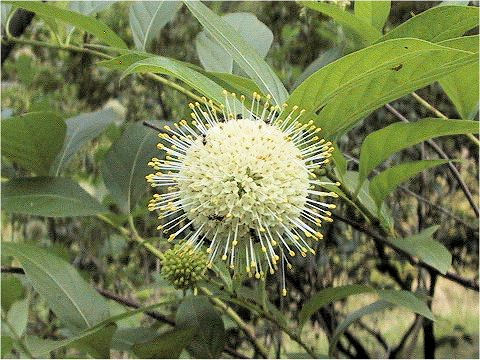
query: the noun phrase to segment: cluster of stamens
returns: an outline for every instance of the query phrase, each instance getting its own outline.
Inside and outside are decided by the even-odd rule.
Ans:
[[[324,197],[337,197],[336,193],[320,189],[326,185],[339,185],[330,182],[318,180],[314,172],[328,162],[333,150],[332,144],[317,136],[320,131],[311,121],[304,123],[299,121],[304,111],[294,107],[271,105],[269,96],[262,105],[260,95],[254,92],[249,108],[245,103],[247,98],[225,93],[225,103],[218,107],[203,97],[203,103],[190,104],[192,121],[182,120],[164,128],[165,132],[159,134],[161,141],[157,147],[165,153],[163,158],[153,158],[149,164],[156,172],[147,176],[147,181],[154,187],[161,187],[164,191],[154,195],[149,204],[149,211],[159,211],[162,224],[157,227],[168,235],[168,241],[183,237],[183,245],[194,251],[206,251],[208,255],[207,266],[212,267],[216,258],[228,262],[231,269],[259,278],[281,269],[284,295],[286,294],[285,268],[291,268],[290,258],[299,254],[304,257],[309,253],[316,254],[309,241],[324,238],[318,230],[323,221],[331,222],[331,211],[336,206],[324,201]]]

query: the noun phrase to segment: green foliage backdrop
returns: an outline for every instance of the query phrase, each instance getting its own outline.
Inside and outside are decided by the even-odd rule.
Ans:
[[[478,8],[476,2],[436,2],[338,1],[320,2],[215,2],[207,4],[197,1],[2,1],[2,109],[1,132],[2,177],[1,194],[2,215],[1,358],[70,357],[209,358],[436,357],[478,357],[478,97]],[[288,296],[284,297],[276,274],[260,280],[232,276],[224,262],[217,262],[195,289],[177,290],[161,274],[163,254],[170,247],[147,208],[149,191],[145,177],[150,171],[147,163],[157,155],[157,129],[189,116],[188,102],[212,100],[215,107],[227,106],[223,90],[245,95],[245,107],[249,109],[256,93],[271,97],[273,104],[289,103],[307,111],[301,120],[322,127],[322,136],[334,144],[333,161],[316,175],[337,184],[324,186],[339,195],[332,222],[324,225],[324,239],[315,245],[316,254],[295,260],[293,270],[287,273]],[[461,303],[463,318],[453,315]],[[450,287],[457,295],[444,296]]]

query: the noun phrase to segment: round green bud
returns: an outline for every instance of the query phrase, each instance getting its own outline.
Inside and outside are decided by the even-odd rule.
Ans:
[[[207,257],[205,253],[199,250],[193,250],[189,245],[176,244],[174,247],[166,251],[162,263],[161,275],[177,289],[186,289],[193,288],[196,282],[205,279],[205,274],[207,267]]]

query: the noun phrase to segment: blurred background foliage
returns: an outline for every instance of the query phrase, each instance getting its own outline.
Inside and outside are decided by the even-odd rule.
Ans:
[[[38,47],[17,45],[2,67],[1,101],[2,117],[43,110],[54,110],[67,117],[104,108],[113,109],[119,119],[87,147],[83,148],[65,170],[65,174],[74,178],[88,191],[116,211],[100,175],[100,163],[113,143],[129,123],[158,119],[177,120],[188,116],[187,97],[148,78],[129,76],[120,80],[120,72],[94,65],[97,59],[91,55]],[[101,288],[147,304],[167,294],[182,295],[160,278],[160,263],[141,248],[95,217],[49,218],[2,213],[2,238],[28,240],[44,246],[76,266],[84,278]],[[273,32],[273,42],[266,58],[289,91],[297,85],[307,67],[314,61],[330,61],[355,49],[353,37],[331,20],[311,11],[307,11],[294,2],[239,2],[207,2],[215,13],[251,12]],[[401,189],[396,191],[390,202],[396,229],[401,237],[431,225],[441,225],[436,238],[452,252],[454,269],[461,274],[478,279],[478,223],[455,179],[446,174],[446,167],[437,167],[409,182],[405,187],[429,200],[425,204]],[[290,319],[296,319],[302,304],[317,290],[328,286],[355,283],[368,283],[382,287],[395,285],[391,270],[384,267],[372,242],[364,235],[338,221],[327,227],[317,256],[297,260],[295,271],[289,274],[289,286],[293,289],[285,299],[281,299],[275,275],[267,280],[269,300],[283,310]],[[434,323],[438,357],[478,357],[478,293],[439,278],[432,309],[440,318]],[[342,356],[355,353],[361,345],[373,358],[385,354],[382,342],[397,343],[417,315],[396,309],[389,312],[376,314],[352,326]],[[166,25],[154,40],[150,52],[200,65],[194,40],[202,27],[183,6],[173,20]],[[24,291],[30,304],[28,332],[43,338],[66,333],[54,316],[21,276],[2,274],[2,307],[8,311],[12,299],[23,298],[17,291]],[[463,179],[478,199],[478,148],[463,136],[438,139],[445,152],[452,158],[468,159],[458,165]],[[388,111],[381,107],[361,124],[340,139],[340,146],[344,152],[358,158],[361,144],[366,135],[398,120]],[[132,47],[133,39],[128,19],[128,2],[117,2],[96,15]],[[434,1],[394,1],[385,29],[391,29],[411,17],[439,3]],[[454,107],[439,85],[435,83],[416,92],[450,118],[460,118]],[[330,328],[325,314],[308,325],[307,338],[320,352],[327,353],[328,343],[323,329]],[[409,95],[391,104],[411,121],[433,115]],[[421,283],[425,275],[393,252],[387,250],[387,257],[407,281]],[[157,219],[146,211],[147,196],[135,209],[140,233],[155,237]],[[237,311],[255,327],[255,332],[266,339],[267,345],[275,345],[273,340],[277,330],[268,323],[254,318],[244,308]],[[342,301],[327,310],[333,323],[336,317],[369,302],[369,294],[346,301]],[[422,357],[422,331],[415,325],[401,357]],[[36,16],[25,32],[25,37],[51,41],[51,33],[43,20]],[[226,319],[228,346],[248,353],[244,335]],[[420,144],[397,154],[384,164],[385,168],[406,159],[418,160],[426,150]],[[166,326],[139,314],[124,321],[124,326],[131,328],[147,325],[157,328]],[[2,164],[2,177],[20,176],[24,171],[5,160]],[[302,349],[285,337],[286,356],[295,357]],[[82,357],[83,353],[71,349],[56,351],[55,357]],[[3,343],[1,357],[18,357],[21,353]],[[113,314],[125,311],[125,306],[111,300],[109,304]],[[79,41],[89,42],[89,35],[76,31],[73,36]],[[340,202],[339,212],[348,214],[348,209]],[[245,284],[258,292],[258,283]],[[117,350],[115,357],[125,356],[123,351]],[[349,161],[349,168],[356,169],[355,162]]]

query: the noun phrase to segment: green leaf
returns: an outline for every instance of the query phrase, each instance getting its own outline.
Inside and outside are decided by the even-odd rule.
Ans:
[[[323,289],[312,296],[303,306],[299,314],[299,325],[298,327],[300,331],[313,314],[326,305],[331,303],[349,297],[347,296],[374,292],[375,290],[369,286],[361,285],[344,285],[346,286],[341,286]]]
[[[339,324],[334,333],[330,341],[329,348],[329,355],[331,358],[334,357],[334,353],[337,344],[340,337],[350,325],[361,318],[365,316],[376,312],[385,310],[391,306],[389,302],[382,300],[380,300],[373,303],[363,307],[356,311],[350,314]]]
[[[90,15],[95,14],[103,10],[114,3],[116,1],[103,1],[82,0],[78,1],[69,1],[68,4],[69,9],[76,12],[86,15]]]
[[[133,352],[140,358],[154,358],[169,359],[178,358],[183,349],[184,349],[190,344],[197,329],[189,327],[191,328],[181,328],[172,330],[158,336],[151,340],[146,341],[134,344],[132,347]]]
[[[328,4],[321,2],[305,1],[301,1],[300,4],[306,7],[319,12],[332,18],[336,22],[357,35],[358,35],[361,40],[363,46],[368,46],[380,37],[382,33],[368,22],[358,17],[347,11],[342,9],[336,5],[332,4]]]
[[[382,203],[387,196],[396,189],[398,185],[416,175],[424,170],[447,163],[449,160],[421,160],[419,161],[404,163],[391,167],[375,176],[370,182],[370,193],[378,207]]]
[[[62,118],[57,114],[50,112],[32,112],[24,115],[12,117],[2,120],[1,125],[1,132],[2,154],[21,166],[40,175],[47,175],[50,168],[56,156],[62,147],[64,141],[66,130],[66,125]]]
[[[210,99],[221,104],[225,104],[225,101],[222,88],[217,84],[204,75],[179,61],[163,57],[151,57],[137,62],[129,66],[124,72],[122,76],[135,73],[158,73],[171,76],[175,78],[179,79]],[[238,109],[242,109],[240,103],[238,103]]]
[[[202,296],[191,296],[185,298],[179,307],[176,314],[176,323],[178,328],[194,328],[196,332],[188,349],[195,358],[218,358],[224,348],[226,339],[224,325],[222,319],[206,297]]]
[[[439,242],[432,239],[433,233],[438,230],[439,226],[433,226],[413,236],[401,239],[389,240],[393,245],[411,255],[420,259],[427,264],[433,267],[443,274],[447,272],[451,265],[452,257],[448,249]]]
[[[7,314],[7,322],[11,325],[16,337],[22,337],[27,327],[28,319],[29,303],[29,299],[28,297],[17,301],[13,303],[9,310]],[[2,288],[2,293],[4,290]]]
[[[377,217],[381,224],[384,229],[390,232],[392,231],[394,223],[392,216],[390,212],[386,206],[381,206],[379,211],[379,208],[370,194],[370,189],[369,191],[370,184],[368,180],[366,180],[362,183],[359,182],[359,173],[354,171],[347,171],[343,178],[343,183],[348,190],[352,194],[357,193],[357,199],[370,214]],[[344,197],[348,199],[348,195]]]
[[[10,358],[6,356],[12,351],[14,343],[13,339],[9,336],[1,335],[1,339],[0,341],[1,347],[0,345],[1,357],[4,358]]]
[[[342,134],[356,124],[356,122],[382,105],[429,84],[464,66],[478,62],[478,55],[460,50],[441,46],[418,39],[394,39],[377,44],[350,54],[318,70],[294,90],[287,102],[304,108],[308,111],[304,116],[305,121],[311,118],[315,119],[317,125],[322,128],[326,136]]]
[[[356,17],[373,26],[381,32],[389,15],[391,6],[391,1],[375,0],[377,1],[358,1],[354,3],[354,12]]]
[[[392,30],[382,37],[378,42],[398,38],[416,38],[426,40],[432,42],[439,42],[444,40],[461,36],[467,31],[477,26],[479,21],[478,7],[472,7],[452,5],[450,6],[441,6],[433,7],[413,17]]]
[[[271,95],[276,104],[281,105],[287,98],[288,94],[284,86],[274,72],[256,51],[227,22],[213,12],[200,1],[191,2],[185,1],[184,3],[213,38],[232,56],[235,61],[262,90],[263,93]]]
[[[112,348],[121,351],[131,351],[133,346],[138,343],[144,342],[148,342],[152,340],[158,336],[158,332],[154,328],[142,327],[135,328],[119,328],[114,334],[112,338]]]
[[[153,171],[147,165],[153,156],[160,157],[160,152],[156,146],[159,141],[157,132],[144,126],[140,123],[135,123],[129,125],[124,131],[122,135],[112,146],[110,150],[107,154],[101,166],[101,171],[105,185],[122,211],[128,214],[134,207],[140,198],[144,195],[148,188],[145,176]],[[151,122],[161,127],[162,123],[153,121]]]
[[[2,2],[0,5],[1,16],[0,19],[0,25],[1,27],[5,26],[12,7],[13,6],[9,4],[7,5]],[[3,29],[2,30],[3,32]]]
[[[272,43],[273,39],[273,35],[271,31],[265,24],[258,20],[256,16],[250,13],[232,13],[224,15],[221,18],[235,29],[236,32],[259,54],[261,58],[265,58]],[[213,72],[230,73],[234,72],[238,73],[238,69],[234,71],[234,64],[233,57],[219,44],[210,36],[205,29],[196,36],[195,42],[197,53],[201,63],[205,70]]]
[[[404,307],[413,312],[423,316],[434,321],[436,321],[431,311],[425,302],[421,300],[411,292],[403,290],[377,290],[379,296],[382,300],[398,306]]]
[[[293,89],[297,88],[302,82],[314,73],[323,67],[336,60],[340,58],[343,54],[344,46],[336,46],[325,51],[315,60],[307,66],[307,68],[297,78],[293,86]]]
[[[26,336],[26,344],[33,356],[37,358],[43,358],[53,351],[72,346],[78,348],[86,349],[94,358],[110,358],[110,345],[113,334],[117,328],[115,324],[110,323],[94,327],[69,338],[61,340],[56,340],[44,339],[33,336]]]
[[[78,332],[93,326],[108,318],[109,314],[106,302],[78,273],[72,266],[62,259],[55,256],[46,250],[32,245],[2,242],[2,251],[7,255],[15,257],[21,264],[27,277],[37,292],[44,298],[51,309],[63,323],[73,331]]]
[[[129,20],[136,48],[142,50],[146,50],[154,39],[165,25],[172,20],[182,5],[181,1],[135,1],[130,5],[129,14]]]
[[[456,109],[462,119],[474,119],[478,111],[479,103],[479,69],[478,64],[471,64],[460,69],[440,79],[439,82],[443,89],[455,106]],[[478,50],[479,46],[479,35],[456,38],[440,42],[440,45],[473,52]]]
[[[66,178],[40,177],[32,178],[16,178],[2,184],[1,201],[2,199],[2,209],[7,212],[52,217],[86,216],[106,212],[107,210],[76,183],[71,180]]]
[[[384,160],[399,151],[426,140],[434,137],[472,133],[478,133],[478,122],[466,120],[448,120],[433,118],[426,118],[413,123],[405,123],[397,122],[368,135],[363,142],[361,147],[359,171],[361,185],[371,171]]]
[[[21,282],[17,277],[12,274],[1,274],[1,307],[4,312],[7,313],[13,303],[25,297],[25,290]]]
[[[114,122],[123,120],[116,112],[109,108],[94,112],[81,114],[77,116],[65,120],[67,128],[65,141],[60,152],[56,157],[50,171],[51,175],[58,176],[61,171],[77,152],[86,144],[101,134],[105,130],[107,126]]]
[[[119,56],[111,59],[97,62],[96,65],[102,66],[106,67],[110,69],[121,70],[125,70],[131,65],[139,61],[152,57],[152,54],[145,53],[132,51],[132,52],[125,54]]]
[[[88,16],[56,6],[41,2],[33,1],[4,1],[7,3],[26,9],[44,17],[53,18],[72,25],[94,35],[99,39],[112,46],[126,49],[127,47],[124,41],[112,30],[108,26],[92,17]]]

